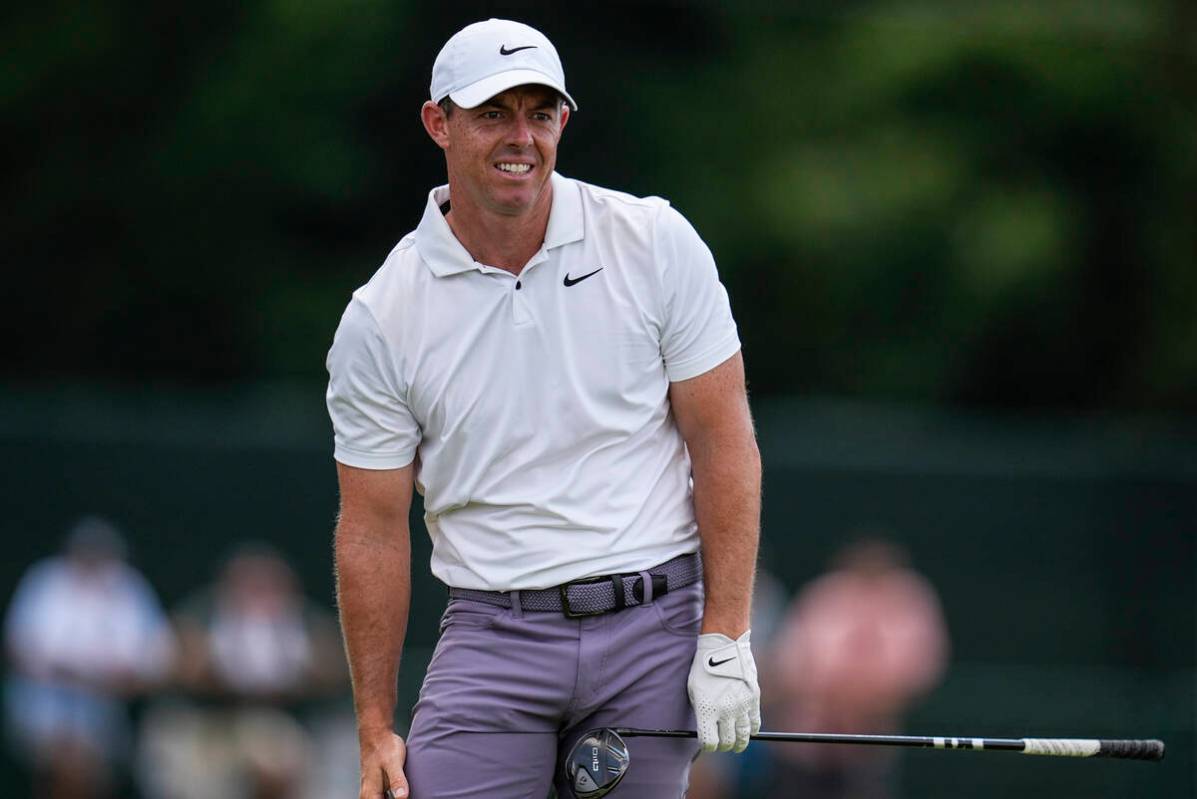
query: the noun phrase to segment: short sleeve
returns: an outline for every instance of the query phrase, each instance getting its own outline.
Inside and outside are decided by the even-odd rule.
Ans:
[[[421,431],[404,398],[390,349],[373,316],[362,302],[355,298],[346,309],[326,360],[329,378],[326,401],[334,432],[334,457],[339,462],[352,467],[377,470],[400,468],[413,462]]]
[[[661,349],[669,381],[676,382],[698,376],[725,361],[741,348],[727,293],[720,281],[712,254],[689,222],[673,208],[666,206],[659,212],[654,231],[655,254],[661,265],[664,299],[664,321],[661,338]]]

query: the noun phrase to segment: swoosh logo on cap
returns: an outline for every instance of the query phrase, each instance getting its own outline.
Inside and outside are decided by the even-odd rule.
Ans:
[[[526,49],[536,49],[537,46],[522,46],[510,49],[506,49],[505,45],[500,45],[500,55],[507,56]]]

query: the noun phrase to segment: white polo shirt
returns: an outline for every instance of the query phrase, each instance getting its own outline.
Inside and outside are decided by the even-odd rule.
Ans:
[[[328,406],[335,433],[335,459],[365,469],[397,469],[417,460],[416,488],[423,494],[435,576],[450,586],[494,590],[539,589],[590,576],[639,571],[698,548],[687,452],[668,406],[669,383],[700,375],[734,355],[741,344],[711,253],[688,222],[662,198],[637,198],[553,174],[553,200],[544,243],[518,276],[474,261],[451,231],[439,207],[448,199],[448,187],[433,189],[418,229],[401,240],[369,282],[353,294],[328,355]]]

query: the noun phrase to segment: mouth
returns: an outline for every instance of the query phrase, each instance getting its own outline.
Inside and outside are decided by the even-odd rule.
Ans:
[[[517,178],[529,175],[534,169],[533,165],[529,163],[506,161],[500,161],[495,164],[496,169],[508,176]]]

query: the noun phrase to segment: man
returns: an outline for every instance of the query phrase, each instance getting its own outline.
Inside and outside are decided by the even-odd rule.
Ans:
[[[329,355],[329,400],[342,502],[335,547],[342,628],[353,679],[361,752],[361,798],[477,796],[544,797],[558,772],[558,759],[587,729],[606,726],[688,727],[696,720],[704,749],[742,749],[759,725],[759,691],[749,641],[748,616],[758,532],[760,463],[750,419],[736,329],[710,253],[687,222],[662,199],[639,199],[555,175],[556,148],[576,104],[566,90],[560,59],[546,36],[520,23],[492,19],[466,27],[449,40],[434,63],[430,99],[420,110],[425,130],[444,153],[449,185],[432,190],[422,221],[348,305]],[[450,600],[406,743],[392,729],[396,679],[409,608],[410,564],[408,517],[413,486],[423,494],[434,574],[450,587]],[[635,763],[618,790],[623,798],[682,796],[696,745],[690,740],[640,738],[631,743]],[[557,775],[558,794],[568,796],[569,786]]]
[[[45,797],[107,797],[119,793],[117,774],[126,766],[130,736],[129,701],[159,686],[167,678],[176,656],[175,640],[156,593],[143,575],[126,560],[126,541],[114,524],[98,516],[84,516],[72,527],[61,553],[33,564],[19,581],[5,619],[5,637],[10,669],[6,685],[5,710],[13,742],[32,769],[34,795]]]
[[[928,580],[912,568],[904,547],[871,533],[837,551],[830,570],[801,589],[788,610],[772,653],[771,701],[785,728],[889,735],[900,731],[905,713],[942,680],[951,647],[938,595]],[[809,799],[884,799],[895,795],[897,751],[875,747],[839,747],[796,745],[774,750],[774,768],[763,770],[771,787],[764,795],[800,795]]]
[[[296,574],[282,553],[262,542],[242,542],[220,568],[217,579],[186,598],[174,616],[179,640],[178,685],[184,693],[151,705],[143,716],[139,744],[143,794],[148,799],[285,799],[314,793],[305,781],[314,770],[310,765],[317,748],[309,729],[311,704],[343,687],[343,664],[332,619],[304,596]]]

